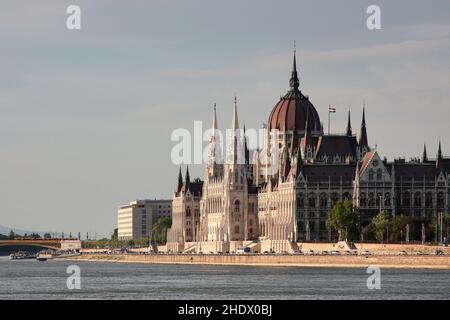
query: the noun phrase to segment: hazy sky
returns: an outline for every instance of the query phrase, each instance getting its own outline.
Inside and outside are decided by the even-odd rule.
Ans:
[[[442,140],[444,154],[450,154],[450,4],[448,0],[420,1],[255,1],[130,1],[46,1],[4,0],[0,12],[0,224],[26,229],[109,234],[116,225],[117,206],[138,198],[171,198],[179,170],[170,160],[172,130],[179,128],[193,129],[193,120],[204,120],[209,127],[213,102],[217,102],[219,127],[231,124],[233,96],[238,95],[239,122],[258,128],[266,121],[272,108],[288,87],[292,56],[293,40],[297,41],[298,62],[301,90],[310,97],[326,127],[328,104],[335,105],[338,111],[333,117],[332,131],[343,132],[349,105],[352,112],[353,128],[359,130],[362,104],[365,100],[369,142],[373,147],[376,143],[381,156],[419,156],[426,140],[429,154],[435,156],[439,136]],[[69,31],[66,27],[66,9],[71,3],[81,6],[82,31]],[[381,5],[382,30],[369,31],[366,27],[366,7],[371,4]],[[191,177],[203,175],[203,167],[191,167]]]

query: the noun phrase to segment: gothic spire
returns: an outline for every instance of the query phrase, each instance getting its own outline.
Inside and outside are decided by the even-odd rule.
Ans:
[[[214,103],[213,116],[212,122],[212,126],[211,128],[212,130],[216,130],[217,128],[217,123],[216,108],[216,103]]]
[[[443,158],[442,153],[441,146],[441,142],[439,139],[438,151],[437,155],[437,159],[441,159]]]
[[[361,127],[359,142],[359,146],[362,148],[363,147],[369,148],[368,143],[367,132],[366,128],[365,113],[365,106],[363,106],[363,111]]]
[[[428,161],[426,146],[426,143],[424,143],[423,153],[422,157],[422,161],[423,163]]]
[[[348,121],[347,125],[346,134],[348,136],[352,136],[352,132],[351,121],[350,109],[349,108],[348,115]]]
[[[180,192],[183,185],[183,179],[181,170],[181,166],[180,165],[179,172],[178,181],[177,192]]]
[[[296,159],[296,163],[295,176],[298,177],[301,172],[303,168],[303,161],[302,159],[300,145],[297,150]]]
[[[439,143],[437,156],[436,163],[436,167],[438,170],[438,172],[441,172],[443,168],[443,157],[441,147],[441,142],[439,139]]]
[[[310,145],[311,145],[311,130],[309,122],[309,108],[308,108],[305,125],[305,131],[304,136],[302,142],[302,147],[304,152],[306,152],[307,147]]]
[[[290,91],[297,91],[299,87],[299,82],[297,70],[296,61],[296,51],[294,47],[293,62],[293,64],[291,73],[291,77],[289,81],[290,89]]]
[[[190,183],[190,180],[189,169],[187,165],[186,172],[186,176],[185,174],[186,181],[186,185],[187,187]]]
[[[237,98],[235,95],[234,100],[234,109],[232,121],[232,130],[237,130],[239,127],[238,121],[237,106]]]
[[[218,134],[217,130],[218,128],[216,110],[216,105],[214,102],[214,107],[213,112],[211,130],[211,134],[209,142],[208,157],[208,165],[211,165],[217,163],[221,163],[220,142],[221,141],[217,141],[218,139]]]

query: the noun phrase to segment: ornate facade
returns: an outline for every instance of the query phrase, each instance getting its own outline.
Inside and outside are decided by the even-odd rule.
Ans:
[[[204,182],[197,180],[195,188],[182,180],[181,171],[178,186],[173,199],[173,223],[168,235],[168,249],[175,251],[231,252],[245,246],[249,247],[254,251],[271,251],[280,252],[298,250],[298,242],[307,241],[334,240],[337,236],[335,231],[326,229],[326,220],[335,203],[344,199],[352,200],[360,215],[360,228],[370,222],[372,218],[383,209],[394,215],[400,214],[412,217],[418,224],[429,221],[440,212],[448,212],[450,193],[450,158],[443,158],[440,142],[436,159],[428,159],[425,145],[422,158],[408,161],[399,158],[390,163],[369,146],[364,107],[359,136],[353,133],[349,111],[347,127],[344,134],[325,134],[318,113],[308,97],[301,93],[294,52],[293,66],[288,91],[276,104],[269,116],[263,149],[250,152],[247,147],[247,139],[239,128],[236,100],[231,127],[230,146],[223,157],[227,160],[223,164],[221,151],[218,145],[216,112],[214,108],[207,163],[205,169]],[[200,208],[199,217],[188,221],[188,209]]]

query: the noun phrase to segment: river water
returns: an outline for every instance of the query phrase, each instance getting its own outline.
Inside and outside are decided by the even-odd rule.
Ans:
[[[264,267],[242,266],[162,265],[56,261],[39,262],[34,260],[9,260],[5,257],[0,257],[0,299],[450,299],[450,270],[381,269],[381,290],[369,290],[366,283],[369,276],[365,269],[343,268]],[[81,289],[69,290],[67,286],[67,267],[74,264],[78,265],[81,273]]]

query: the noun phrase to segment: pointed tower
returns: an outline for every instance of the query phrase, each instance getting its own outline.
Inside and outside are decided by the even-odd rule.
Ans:
[[[190,180],[189,169],[187,165],[185,179],[186,179],[185,184],[186,182],[186,191],[190,185]]]
[[[289,81],[289,87],[290,87],[289,91],[298,91],[299,89],[299,81],[296,64],[296,51],[294,48],[293,63],[291,74],[291,77]]]
[[[308,111],[306,118],[305,128],[305,132],[304,136],[301,141],[301,147],[303,154],[303,158],[307,161],[308,161],[313,158],[314,148],[313,144],[312,143],[312,137],[311,130],[309,122],[309,113]]]
[[[348,136],[352,136],[352,132],[351,121],[350,109],[349,108],[348,115],[348,121],[346,131],[346,135]]]
[[[180,166],[179,170],[178,183],[177,188],[177,192],[178,194],[181,190],[183,185],[183,179],[181,170],[181,166]]]
[[[228,140],[229,148],[227,156],[227,164],[243,164],[245,163],[243,146],[241,142],[240,132],[239,127],[237,107],[237,99],[235,96],[234,103],[234,109],[233,113],[231,126],[230,135]]]
[[[359,142],[358,146],[359,152],[359,156],[361,160],[364,156],[369,150],[368,140],[367,135],[366,125],[365,116],[365,106],[363,106],[363,111],[361,127]]]
[[[303,162],[301,152],[301,150],[300,145],[297,149],[296,156],[295,177],[298,177],[302,171],[303,169]]]
[[[436,161],[436,167],[439,174],[442,170],[443,166],[443,157],[441,147],[441,142],[439,139],[439,144],[438,149]]]
[[[214,104],[211,129],[211,134],[209,142],[208,151],[208,157],[206,169],[210,176],[219,174],[219,163],[220,165],[224,162],[221,156],[220,142],[219,139],[218,130],[216,110],[216,104]]]
[[[426,143],[424,143],[423,152],[422,159],[422,163],[424,163],[428,161],[428,159],[426,147]]]

